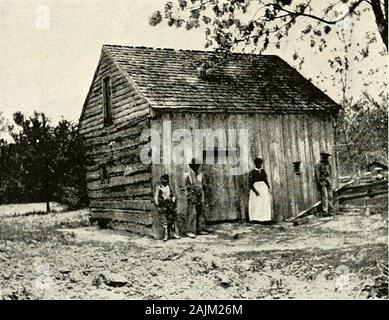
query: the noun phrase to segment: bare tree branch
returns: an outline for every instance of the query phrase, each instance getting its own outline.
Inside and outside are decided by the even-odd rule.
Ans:
[[[287,13],[293,16],[297,17],[301,16],[306,17],[328,24],[335,24],[341,21],[350,16],[354,13],[356,8],[362,3],[366,1],[367,0],[359,0],[349,7],[349,11],[344,15],[337,19],[333,20],[328,20],[323,17],[319,17],[315,15],[306,13],[305,12],[306,6],[303,10],[299,11],[291,11],[284,8],[278,4],[272,4],[275,8],[279,10]]]

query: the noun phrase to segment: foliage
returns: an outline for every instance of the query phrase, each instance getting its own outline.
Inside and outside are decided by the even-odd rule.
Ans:
[[[0,112],[0,132],[4,131],[5,129],[5,120],[2,114],[2,112]]]
[[[56,200],[66,203],[66,199],[62,196],[70,192],[72,200],[70,204],[74,206],[82,206],[87,202],[85,176],[85,157],[82,142],[76,125],[65,120],[61,120],[57,126],[52,126],[44,114],[35,112],[32,117],[26,118],[22,113],[18,112],[13,116],[14,124],[9,127],[9,132],[15,142],[10,144],[2,140],[0,147],[0,165],[8,170],[1,170],[0,185],[0,199],[2,203],[21,202],[51,201]]]
[[[312,48],[322,51],[327,47],[327,37],[335,30],[334,25],[344,28],[356,21],[373,17],[377,26],[376,30],[369,30],[366,34],[366,46],[363,50],[365,55],[368,51],[370,41],[378,41],[372,38],[373,31],[378,31],[382,41],[387,49],[388,39],[388,22],[387,24],[388,0],[373,0],[369,1],[363,0],[320,1],[304,0],[177,0],[173,1],[166,1],[163,10],[154,12],[150,18],[150,23],[153,27],[165,20],[169,26],[174,26],[178,28],[184,27],[188,30],[195,28],[204,27],[207,41],[206,46],[215,46],[221,49],[228,50],[242,43],[249,44],[259,47],[261,51],[266,50],[271,42],[277,48],[281,47],[283,39],[289,37],[293,28],[293,34],[299,34],[299,39],[306,39]]]
[[[346,172],[351,172],[357,169],[364,169],[367,165],[373,161],[378,161],[387,165],[388,153],[388,98],[386,94],[379,102],[366,93],[363,96],[357,103],[351,104],[346,104],[339,114],[337,135],[339,147],[338,150],[338,157],[340,170]]]
[[[290,62],[297,68],[302,69],[307,56],[313,57],[319,52],[328,62],[331,72],[322,70],[308,79],[318,85],[324,83],[341,97],[340,104],[344,105],[345,99],[350,99],[354,78],[357,83],[361,79],[365,79],[362,84],[366,91],[368,86],[373,85],[372,93],[382,89],[380,79],[387,78],[386,62],[382,69],[378,66],[368,67],[374,57],[387,54],[388,36],[388,0],[334,0],[324,1],[302,0],[166,0],[164,7],[150,16],[149,22],[153,27],[166,22],[168,26],[190,30],[198,28],[206,35],[205,47],[227,52],[240,50],[253,53],[262,53],[266,51],[273,53],[284,46],[291,56]],[[370,55],[369,64],[363,63]]]
[[[77,125],[68,121],[63,119],[58,124],[54,129],[55,143],[56,143],[55,147],[58,153],[57,157],[61,160],[55,171],[56,175],[55,180],[57,184],[57,192],[54,197],[60,202],[68,204],[71,207],[76,208],[84,205],[88,203],[86,180],[86,159],[84,149],[83,142],[79,133]]]

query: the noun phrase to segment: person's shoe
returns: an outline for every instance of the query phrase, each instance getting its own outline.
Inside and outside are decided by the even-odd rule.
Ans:
[[[164,226],[163,228],[164,230],[164,234],[163,241],[167,241],[169,237],[168,236],[168,228]]]
[[[207,235],[210,234],[206,231],[201,231],[197,234],[202,235]]]
[[[178,235],[178,230],[175,224],[173,224],[172,227],[172,236],[174,239],[178,239],[182,238]]]
[[[181,239],[181,238],[178,234],[174,232],[172,236],[174,239]]]
[[[188,235],[187,236],[191,238],[195,238],[196,236],[196,235],[190,232],[186,234]]]

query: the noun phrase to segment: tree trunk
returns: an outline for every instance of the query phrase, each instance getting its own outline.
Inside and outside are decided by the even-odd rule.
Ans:
[[[384,3],[385,13],[383,11],[380,2],[380,0],[373,0],[370,2],[374,13],[375,18],[379,33],[384,43],[386,49],[388,50],[388,23],[387,19],[388,5],[388,1],[386,0],[385,1]]]
[[[49,213],[50,213],[51,209],[50,208],[50,202],[48,199],[46,202],[46,212]]]

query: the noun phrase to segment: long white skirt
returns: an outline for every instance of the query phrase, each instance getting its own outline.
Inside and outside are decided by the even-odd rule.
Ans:
[[[259,195],[258,197],[252,190],[250,190],[249,203],[249,217],[250,221],[271,221],[271,195],[266,184],[262,181],[254,183],[254,188],[258,191]]]

